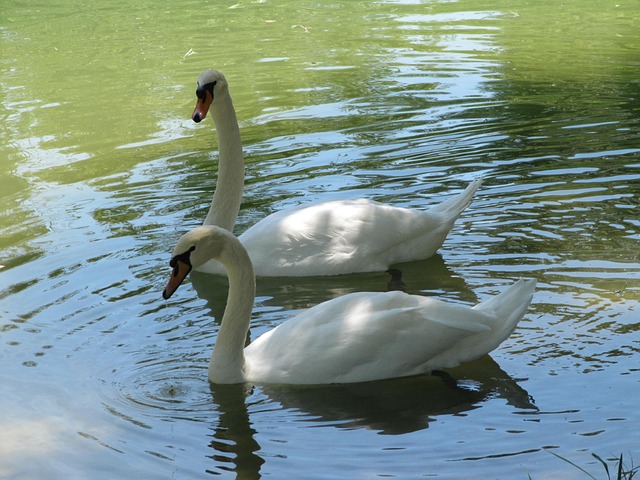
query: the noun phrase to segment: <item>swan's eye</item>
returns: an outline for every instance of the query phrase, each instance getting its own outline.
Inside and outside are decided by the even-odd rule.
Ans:
[[[207,92],[211,94],[211,95],[213,99],[214,93],[213,95],[215,85],[217,84],[217,81],[213,81],[215,82],[212,82],[202,86],[198,84],[196,91],[196,94],[197,98],[204,102],[205,100],[206,102],[206,96]]]
[[[195,246],[191,246],[187,251],[181,254],[175,256],[170,260],[169,264],[173,269],[172,274],[174,277],[178,275],[179,271],[179,267],[178,262],[180,261],[186,264],[191,268],[190,254],[197,248]]]
[[[175,257],[171,259],[170,263],[170,267],[172,267],[172,276],[175,277],[179,274],[178,258]]]

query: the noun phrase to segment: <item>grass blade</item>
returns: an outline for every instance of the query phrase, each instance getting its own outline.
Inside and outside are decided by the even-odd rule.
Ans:
[[[595,453],[590,454],[595,458],[603,465],[605,470],[607,474],[607,478],[610,480],[611,479],[608,465],[607,464],[600,456]],[[620,473],[619,473],[617,478],[619,479],[621,478]]]
[[[587,471],[578,465],[571,461],[557,454],[550,450],[545,450],[545,451],[566,462],[584,473],[593,480],[597,480],[596,478]]]

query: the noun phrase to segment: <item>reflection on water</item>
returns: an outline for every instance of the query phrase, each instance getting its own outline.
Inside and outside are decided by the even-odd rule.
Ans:
[[[85,6],[60,2],[7,4],[0,19],[0,263],[0,449],[4,454],[0,476],[10,478],[94,478],[108,472],[114,478],[202,478],[203,472],[227,478],[345,477],[532,478],[572,478],[577,472],[542,450],[548,447],[590,471],[591,453],[616,456],[637,446],[639,264],[638,260],[640,171],[637,59],[640,55],[639,20],[634,3],[516,2],[490,9],[477,0],[443,1],[324,2],[310,6],[287,1],[222,4],[181,0],[168,5],[147,1]],[[539,282],[532,306],[512,336],[490,356],[449,373],[459,380],[457,388],[430,376],[368,385],[308,389],[209,387],[205,372],[226,300],[227,280],[195,274],[180,296],[165,304],[160,298],[170,251],[179,235],[202,221],[215,186],[217,149],[210,122],[195,126],[190,119],[197,74],[209,67],[222,69],[231,83],[246,152],[247,178],[238,232],[277,210],[318,199],[361,195],[403,207],[425,208],[481,175],[485,182],[435,258],[399,265],[409,292],[469,304],[488,297],[519,276],[535,277]],[[302,309],[353,290],[385,291],[389,276],[382,272],[333,278],[259,280],[251,334],[254,338]]]
[[[208,473],[219,474],[220,471],[231,471],[236,473],[236,478],[256,479],[260,477],[260,467],[266,461],[257,454],[261,447],[255,439],[256,430],[252,428],[248,408],[246,404],[251,388],[245,385],[211,385],[211,391],[213,399],[218,408],[218,417],[210,446],[214,452],[211,457],[216,467],[208,469]]]
[[[444,379],[428,376],[342,386],[297,388],[289,387],[262,387],[263,392],[272,400],[286,408],[302,412],[314,419],[341,428],[367,428],[383,434],[399,435],[427,428],[430,422],[440,415],[458,415],[480,406],[488,398],[505,398],[508,404],[520,409],[536,409],[529,395],[496,364],[488,355],[469,367],[461,367],[450,372],[452,378]]]
[[[503,398],[521,414],[535,414],[538,410],[528,393],[504,372],[490,357],[486,356],[472,365],[451,370],[452,377],[443,380],[432,375],[350,385],[298,387],[278,386],[249,387],[244,385],[210,385],[218,416],[211,446],[217,452],[211,456],[217,467],[210,472],[234,470],[239,478],[260,478],[260,468],[265,461],[259,454],[261,447],[255,437],[256,433],[247,404],[251,397],[260,396],[262,403],[269,401],[269,410],[280,409],[289,412],[299,428],[334,428],[351,430],[363,428],[385,435],[401,435],[425,429],[440,416],[458,416],[477,408],[489,398]]]
[[[305,309],[336,297],[359,291],[387,291],[389,275],[384,272],[362,274],[320,277],[272,278],[257,278],[257,285],[261,308],[273,303],[285,310],[296,310]],[[428,259],[404,264],[398,264],[397,268],[401,269],[407,293],[429,296],[448,294],[456,299],[470,303],[477,303],[477,298],[465,281],[446,265],[441,255],[437,254]],[[191,282],[199,297],[205,300],[213,312],[216,319],[220,320],[226,304],[227,282],[226,278],[195,272],[191,272]]]

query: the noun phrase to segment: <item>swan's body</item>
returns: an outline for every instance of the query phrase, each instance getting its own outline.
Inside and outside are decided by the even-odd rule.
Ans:
[[[468,206],[482,180],[474,180],[464,191],[431,209],[426,211],[388,206],[374,201],[364,199],[331,201],[307,205],[271,214],[238,236],[251,258],[257,276],[315,276],[386,270],[391,264],[428,258],[440,248],[461,212]],[[209,70],[199,75],[197,92],[198,100],[193,116],[194,121],[199,122],[211,111],[219,139],[219,166],[217,187],[204,225],[216,225],[232,231],[240,208],[244,178],[244,162],[239,128],[225,77],[219,71]],[[210,261],[197,269],[207,273],[224,274],[225,270],[218,262]]]
[[[453,367],[478,358],[494,349],[510,335],[531,301],[535,280],[520,280],[500,294],[472,308],[396,291],[390,292],[369,292],[348,294],[312,307],[261,336],[244,349],[255,293],[255,281],[250,259],[242,244],[229,231],[213,226],[202,226],[182,236],[174,250],[171,266],[175,269],[162,296],[169,298],[192,268],[197,268],[214,257],[227,268],[229,280],[229,297],[209,366],[209,380],[214,383],[309,384],[352,383],[421,374],[434,370]]]

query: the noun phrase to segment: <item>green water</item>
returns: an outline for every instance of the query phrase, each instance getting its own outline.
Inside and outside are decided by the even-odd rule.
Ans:
[[[548,448],[602,478],[605,472],[591,453],[610,459],[622,454],[638,463],[639,330],[640,22],[637,2],[479,2],[475,1],[297,2],[147,2],[90,4],[68,1],[10,2],[0,10],[0,330],[0,477],[21,479],[62,478],[303,478],[581,478],[582,473],[544,450]],[[453,390],[431,377],[361,386],[311,389],[209,387],[205,370],[226,296],[226,281],[197,273],[167,304],[160,297],[175,239],[204,219],[214,187],[218,152],[210,118],[198,126],[191,121],[197,75],[208,67],[226,73],[241,126],[247,164],[245,195],[236,230],[240,232],[267,214],[306,201],[363,196],[404,207],[425,208],[483,175],[485,182],[435,258],[401,266],[410,292],[471,304],[492,295],[521,275],[539,279],[532,307],[510,339],[488,357],[451,371],[465,388]],[[318,279],[259,281],[251,334],[253,338],[304,308],[351,291],[384,289],[388,278],[383,273]]]

